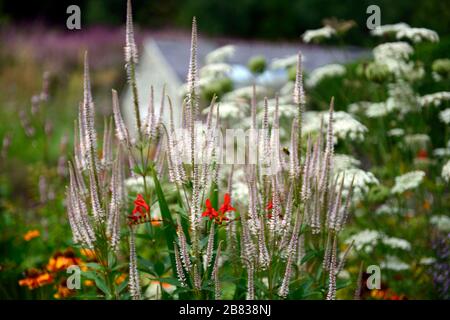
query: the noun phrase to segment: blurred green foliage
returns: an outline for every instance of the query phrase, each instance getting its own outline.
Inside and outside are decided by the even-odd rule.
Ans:
[[[296,39],[306,30],[321,27],[323,18],[330,17],[355,21],[359,27],[354,29],[347,35],[353,44],[362,44],[366,42],[368,30],[364,30],[368,15],[365,11],[369,5],[375,4],[381,7],[381,24],[404,22],[416,27],[424,27],[434,29],[441,35],[449,35],[450,7],[446,1],[434,0],[419,1],[401,0],[394,1],[384,0],[362,0],[358,1],[346,0],[339,1],[327,0],[304,0],[300,1],[280,0],[189,0],[185,1],[173,0],[156,1],[134,0],[133,4],[135,15],[135,20],[139,25],[147,27],[174,27],[189,28],[193,15],[198,17],[200,31],[212,35],[237,36],[247,38]],[[55,1],[45,0],[29,3],[25,6],[19,2],[0,0],[0,21],[15,22],[42,19],[54,24],[64,23],[67,16],[65,10],[69,4],[78,4],[82,8],[82,24],[108,24],[119,25],[124,22],[126,0],[103,0]]]

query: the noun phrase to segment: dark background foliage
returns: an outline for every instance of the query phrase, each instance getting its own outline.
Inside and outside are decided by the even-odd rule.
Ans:
[[[199,30],[205,34],[235,36],[245,38],[284,39],[297,39],[307,29],[317,28],[321,26],[323,17],[335,17],[339,19],[352,19],[359,25],[358,32],[351,33],[352,43],[365,43],[364,28],[367,17],[366,8],[373,3],[381,7],[381,24],[404,22],[416,27],[427,27],[435,30],[442,36],[450,34],[450,4],[448,0],[423,0],[419,1],[403,0],[344,0],[338,1],[326,0],[172,0],[156,1],[133,0],[136,22],[143,27],[162,28],[189,28],[193,16],[199,17]],[[81,8],[83,25],[103,24],[120,25],[124,22],[126,0],[75,0],[53,1],[49,0],[31,1],[16,1],[0,0],[0,24],[6,24],[34,20],[54,25],[65,24],[67,5],[78,4]]]

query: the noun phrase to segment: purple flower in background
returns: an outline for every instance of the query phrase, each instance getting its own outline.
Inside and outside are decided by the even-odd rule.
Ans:
[[[439,298],[446,300],[450,300],[450,233],[444,235],[439,235],[433,242],[433,249],[436,254],[436,262],[432,266],[431,273],[432,271],[433,282]]]

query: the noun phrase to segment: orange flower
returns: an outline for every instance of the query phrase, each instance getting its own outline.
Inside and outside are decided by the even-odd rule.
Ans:
[[[53,278],[48,272],[45,272],[39,271],[35,269],[31,269],[26,272],[26,278],[22,279],[18,282],[19,286],[27,286],[29,290],[32,290],[52,283],[54,279]]]
[[[81,263],[81,259],[77,258],[74,253],[72,249],[67,249],[66,251],[62,253],[60,252],[56,252],[50,259],[47,265],[46,269],[51,272],[56,272],[64,270],[68,268],[69,266],[74,265],[80,265]]]
[[[150,208],[141,194],[138,194],[134,202],[135,207],[134,208],[132,212],[128,217],[130,219],[129,224],[137,224],[145,222],[149,220],[150,216],[149,212]]]
[[[86,248],[82,248],[81,250],[80,248],[80,253],[88,259],[91,260],[96,260],[97,257],[96,256],[95,250],[90,249]]]
[[[24,236],[23,235],[23,239],[26,241],[29,241],[35,238],[40,236],[40,231],[38,230],[28,230],[30,231],[26,232]]]
[[[218,215],[217,211],[213,208],[211,203],[210,199],[206,199],[205,206],[206,204],[206,210],[202,213],[202,217],[209,217],[210,220],[217,217]]]
[[[63,279],[60,283],[57,288],[57,292],[54,294],[54,298],[57,299],[64,299],[69,297],[75,294],[75,290],[69,289],[67,286],[67,279]]]
[[[127,274],[125,273],[123,273],[115,279],[115,283],[118,285],[119,285],[127,278]]]

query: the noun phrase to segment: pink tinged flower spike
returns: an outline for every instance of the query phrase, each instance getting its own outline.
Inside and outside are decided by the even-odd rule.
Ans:
[[[137,47],[135,41],[133,24],[131,0],[128,0],[127,5],[126,30],[126,38],[124,50],[125,54],[125,66],[129,83],[132,91],[134,110],[136,125],[136,130],[138,134],[138,138],[142,140],[142,128],[141,117],[140,113],[138,91],[136,81],[136,65],[138,62],[138,58]]]
[[[113,115],[115,123],[116,131],[116,135],[119,141],[121,142],[128,147],[132,146],[131,145],[128,130],[125,124],[121,113],[117,91],[113,89],[112,93]]]
[[[309,199],[311,195],[310,184],[310,168],[312,160],[311,147],[311,136],[308,137],[307,146],[307,151],[305,157],[305,161],[303,171],[303,179],[301,193],[302,200],[305,202]]]
[[[147,110],[147,116],[145,120],[143,125],[143,129],[145,132],[148,138],[152,137],[154,136],[155,120],[154,96],[154,88],[152,84],[150,87],[150,95],[149,102]]]
[[[300,174],[300,166],[298,156],[298,133],[297,135],[298,127],[298,120],[294,119],[292,123],[291,132],[291,136],[289,158],[289,170],[290,178],[293,180],[299,178]]]
[[[199,269],[197,265],[195,265],[193,266],[194,272],[194,276],[193,274],[194,281],[194,285],[195,289],[199,290],[201,289],[202,279],[201,280]]]
[[[193,103],[189,106],[195,109],[190,109],[191,115],[194,118],[190,120],[194,122],[197,118],[197,112],[198,112],[196,104],[197,95],[198,75],[197,49],[197,26],[196,17],[193,17],[192,24],[191,42],[190,53],[190,58],[187,79],[188,93],[188,97]]]
[[[327,238],[324,255],[323,262],[323,269],[325,270],[329,270],[331,261],[332,247],[331,249],[332,243],[332,234],[330,231],[327,236]]]
[[[179,281],[181,285],[181,287],[187,287],[186,278],[186,277],[184,273],[179,250],[177,244],[176,246],[176,242],[174,242],[174,251],[176,267],[177,276]]]
[[[81,197],[78,189],[78,185],[73,165],[69,161],[69,190],[70,196],[68,199],[71,210],[70,209],[69,213],[72,217],[73,223],[76,229],[73,229],[73,233],[79,235],[79,237],[82,241],[87,247],[92,248],[95,241],[95,235],[88,219],[88,211],[86,205]]]
[[[333,244],[331,255],[329,273],[329,286],[327,295],[326,299],[329,300],[335,300],[336,298],[336,271],[337,241],[337,237],[338,236],[334,235]]]
[[[214,280],[214,282],[215,300],[220,300],[221,298],[221,289],[219,275],[219,260],[220,260],[223,241],[220,241],[218,245],[218,249],[217,250],[213,268],[212,273],[211,275]]]
[[[112,153],[112,123],[109,119],[108,121],[105,117],[104,122],[104,131],[102,148],[101,159],[101,167],[104,171],[107,167],[111,165],[113,156]],[[103,178],[107,177],[105,176],[107,175],[103,174]]]
[[[247,268],[247,294],[246,299],[249,300],[254,300],[255,298],[254,278],[254,268],[253,264],[250,264]]]
[[[303,58],[301,53],[299,50],[297,57],[297,62],[296,77],[294,87],[293,97],[294,103],[300,106],[300,109],[306,103],[303,82],[303,73],[302,62]],[[300,112],[303,112],[302,108]]]
[[[320,190],[321,194],[323,194],[328,185],[330,172],[331,172],[331,166],[334,153],[333,129],[333,121],[334,101],[334,97],[332,97],[330,104],[329,116],[328,123],[327,136],[324,156],[323,161],[323,165],[320,180]]]
[[[135,243],[135,234],[134,226],[130,226],[129,244],[130,250],[129,274],[129,288],[131,296],[133,300],[142,300],[141,293],[139,275],[137,267],[137,259]]]
[[[213,255],[214,241],[214,233],[215,235],[214,223],[211,223],[208,239],[206,251],[205,264],[206,265],[205,269],[207,269],[211,264]]]
[[[67,210],[70,228],[71,228],[73,241],[76,244],[83,244],[83,238],[78,224],[76,220],[75,215],[74,209],[72,203],[71,195],[70,191],[66,191],[66,196]]]
[[[79,105],[78,120],[76,124],[75,132],[79,131],[77,136],[76,132],[74,142],[76,150],[75,154],[76,156],[77,166],[83,170],[87,168],[87,157],[86,140],[85,142],[86,136],[84,132],[85,128],[84,119],[85,121],[83,110],[83,105],[81,102]]]
[[[284,275],[279,291],[279,293],[280,297],[285,298],[288,296],[289,292],[289,284],[292,274],[292,269],[293,255],[289,255],[288,258]]]
[[[270,257],[266,244],[263,225],[262,217],[260,217],[260,223],[261,227],[259,228],[258,237],[259,260],[258,262],[261,269],[264,270],[269,266],[270,262]]]
[[[89,70],[88,54],[89,53],[85,52],[84,67],[84,93],[82,109],[82,120],[81,122],[83,126],[82,133],[83,131],[83,136],[82,140],[84,141],[85,145],[88,162],[88,168],[96,172],[98,171],[97,146],[97,135],[95,129],[95,123],[94,119],[95,115],[94,105],[92,97]]]
[[[334,231],[338,231],[339,227],[338,228],[339,219],[339,215],[341,207],[342,197],[342,192],[344,187],[345,173],[342,178],[339,190],[335,198],[333,203],[330,203],[329,207],[330,207],[328,219],[328,227],[329,229]]]
[[[183,263],[183,265],[185,269],[189,274],[190,270],[191,272],[192,266],[189,254],[188,249],[186,238],[183,230],[180,223],[178,223],[177,233],[179,242],[181,259]]]
[[[128,70],[130,64],[138,64],[138,54],[137,47],[135,42],[133,22],[132,13],[132,9],[131,0],[127,0],[127,6],[126,29],[126,44],[124,49],[125,55],[125,61],[127,65]]]
[[[120,182],[121,184],[120,177],[120,159],[117,159],[113,167],[111,181],[111,198],[108,215],[107,226],[107,234],[110,238],[110,245],[113,251],[117,251],[120,238],[120,210],[122,206],[122,200]]]

